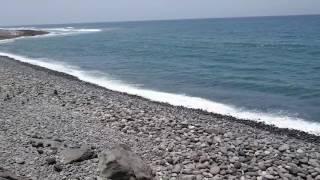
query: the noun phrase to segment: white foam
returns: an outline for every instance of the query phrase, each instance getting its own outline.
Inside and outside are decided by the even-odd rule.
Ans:
[[[77,29],[73,27],[67,27],[63,28],[65,27],[59,28],[44,28],[28,27],[17,27],[13,28],[2,28],[0,29],[7,30],[27,30],[25,29],[30,30],[36,30],[54,32],[99,32],[103,30],[101,29],[84,29],[86,28]]]
[[[85,28],[77,29],[72,27],[60,28],[44,28],[26,27],[19,27],[15,28],[2,28],[0,29],[7,30],[26,30],[24,29],[33,30],[46,31],[50,33],[48,34],[34,36],[20,37],[10,39],[0,40],[0,43],[10,43],[15,41],[16,40],[30,38],[42,38],[58,36],[67,36],[80,34],[89,33],[101,32],[103,30],[101,29],[83,29]]]
[[[0,40],[0,44],[7,43],[15,42],[14,41],[14,39],[3,39],[5,40]]]
[[[68,32],[72,33],[83,32],[100,32],[103,30],[99,29],[76,29],[72,27],[69,27],[65,28],[47,28],[39,29],[37,30],[42,30],[52,32]]]
[[[116,91],[123,92],[134,95],[136,95],[155,101],[168,103],[172,105],[179,106],[183,106],[189,108],[200,109],[220,114],[229,115],[237,118],[244,119],[252,120],[265,123],[270,125],[274,125],[281,128],[286,128],[299,130],[307,132],[318,135],[320,135],[320,123],[307,121],[303,120],[303,119],[260,112],[249,111],[230,105],[220,103],[197,97],[193,97],[179,94],[175,94],[145,89],[126,84],[120,81],[113,80],[106,75],[102,75],[102,73],[99,75],[94,74],[87,71],[84,71],[77,67],[55,62],[50,62],[39,59],[33,59],[23,56],[0,52],[0,56],[7,56],[20,61],[48,68],[49,69],[69,74],[79,78],[81,80],[102,86],[103,87]]]

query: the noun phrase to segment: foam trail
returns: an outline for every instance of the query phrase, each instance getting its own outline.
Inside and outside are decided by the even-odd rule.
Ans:
[[[47,62],[42,60],[34,59],[22,56],[6,53],[1,53],[0,51],[0,56],[7,56],[20,61],[44,67],[53,70],[66,73],[77,77],[81,80],[95,84],[96,84],[111,90],[128,93],[129,94],[136,95],[155,101],[168,103],[172,105],[205,110],[209,112],[213,112],[219,114],[230,115],[237,118],[244,119],[252,120],[265,123],[270,125],[274,125],[280,128],[286,128],[299,130],[311,133],[311,134],[320,135],[320,123],[314,122],[309,122],[299,118],[295,118],[286,116],[282,116],[260,112],[254,112],[246,110],[241,109],[233,106],[211,101],[206,99],[201,98],[169,93],[150,90],[140,88],[122,83],[111,79],[106,76],[98,76],[86,71],[84,71],[79,68],[65,64],[54,62]]]

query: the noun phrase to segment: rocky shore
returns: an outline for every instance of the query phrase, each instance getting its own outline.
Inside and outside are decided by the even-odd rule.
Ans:
[[[6,39],[10,39],[24,36],[32,36],[43,35],[48,34],[48,32],[36,30],[10,30],[0,29],[0,40]]]
[[[236,119],[231,117],[154,102],[138,97],[108,90],[79,80],[72,76],[16,61],[5,57],[0,57],[0,180],[19,179],[51,180],[56,179],[80,179],[89,180],[110,178],[110,164],[114,164],[114,160],[118,159],[120,166],[136,175],[130,179],[149,179],[153,175],[157,179],[172,179],[191,180],[214,179],[295,179],[320,180],[320,138],[303,132],[281,129],[250,121]],[[123,172],[114,167],[112,179],[129,179],[130,173],[126,178],[117,176]],[[116,149],[119,145],[126,148]]]

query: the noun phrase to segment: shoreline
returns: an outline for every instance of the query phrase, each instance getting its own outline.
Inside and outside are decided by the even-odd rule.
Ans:
[[[0,40],[6,40],[13,39],[21,37],[29,37],[40,36],[44,35],[49,34],[49,32],[38,30],[29,30],[25,29],[21,30],[11,30],[1,29],[0,27]]]
[[[247,119],[240,119],[232,116],[210,112],[206,111],[206,110],[190,108],[182,106],[176,106],[165,102],[161,102],[155,101],[136,95],[129,94],[124,92],[120,92],[108,89],[104,87],[97,84],[92,83],[80,80],[79,78],[69,74],[62,72],[52,70],[45,67],[35,65],[25,62],[6,56],[1,56],[0,54],[0,58],[3,57],[14,60],[23,65],[28,66],[37,70],[45,71],[51,74],[60,76],[85,83],[89,85],[97,88],[101,88],[106,90],[122,94],[133,97],[133,98],[137,98],[170,107],[178,107],[187,110],[195,111],[203,114],[210,115],[216,118],[224,119],[229,121],[236,122],[255,128],[272,132],[273,133],[281,135],[284,135],[313,143],[317,143],[320,144],[320,136],[318,135],[312,134],[304,131],[286,128],[281,128],[277,127],[274,125],[270,125],[263,122],[258,122],[253,120]]]
[[[224,116],[237,121],[243,121],[244,124],[251,124],[251,122],[258,123],[252,126],[265,127],[261,129],[268,129],[277,128],[277,133],[283,134],[283,130],[292,132],[285,134],[292,134],[289,136],[301,138],[305,136],[305,133],[316,137],[320,135],[320,123],[306,120],[301,118],[288,115],[279,115],[260,111],[256,112],[251,110],[242,110],[238,107],[213,101],[208,99],[190,96],[184,96],[184,102],[172,100],[170,99],[181,98],[179,94],[168,93],[159,91],[154,91],[147,89],[141,89],[129,86],[125,84],[113,84],[112,82],[108,85],[103,84],[104,79],[99,79],[99,77],[94,77],[72,68],[64,68],[63,65],[56,64],[60,67],[52,68],[50,63],[35,60],[25,57],[13,54],[5,53],[0,52],[0,56],[5,56],[23,62],[46,68],[50,70],[62,72],[86,82],[94,84],[110,90],[136,95],[151,101],[162,102],[175,106],[181,106],[189,109],[200,110],[209,113],[215,114],[218,116]],[[69,69],[76,70],[77,74],[71,73],[70,75]],[[38,36],[45,36],[46,34],[41,35],[35,35]],[[39,32],[44,32],[46,31],[39,30]],[[125,86],[120,88],[116,86]],[[123,88],[127,88],[127,90],[122,90]],[[308,138],[312,140],[317,138]],[[20,36],[24,38],[28,36]],[[152,95],[153,93],[157,93],[156,95]],[[24,31],[31,31],[29,30],[21,30]],[[157,98],[162,96],[164,98]],[[264,126],[271,126],[268,128]],[[13,39],[19,39],[19,37]],[[244,122],[246,121],[252,121],[250,122]]]
[[[151,101],[145,98],[120,92],[110,90],[94,84],[83,81],[74,76],[30,64],[0,55],[0,167],[14,171],[18,175],[33,179],[96,179],[99,159],[94,156],[90,159],[70,164],[62,164],[63,159],[62,152],[67,148],[77,148],[87,144],[93,152],[98,154],[119,144],[125,144],[140,156],[153,170],[159,179],[180,179],[184,180],[223,179],[320,179],[320,154],[319,137],[308,133],[294,130],[283,129],[257,122],[246,120],[241,120],[231,117],[159,102]]]

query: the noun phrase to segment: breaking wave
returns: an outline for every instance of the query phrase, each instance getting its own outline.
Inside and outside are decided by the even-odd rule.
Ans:
[[[140,88],[120,81],[114,80],[103,73],[95,73],[81,69],[81,68],[61,63],[39,59],[35,59],[13,54],[0,52],[0,56],[5,56],[24,62],[43,67],[75,76],[81,80],[95,84],[106,88],[112,90],[140,96],[154,101],[163,102],[177,106],[183,106],[188,108],[199,109],[220,114],[232,116],[241,119],[246,119],[266,123],[264,124],[274,125],[280,128],[294,129],[307,132],[316,135],[320,135],[320,123],[308,121],[303,119],[289,116],[253,111],[217,102],[202,98],[157,91]]]

